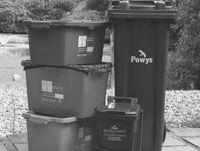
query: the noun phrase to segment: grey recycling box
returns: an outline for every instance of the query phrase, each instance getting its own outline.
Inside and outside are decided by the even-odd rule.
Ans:
[[[75,117],[64,117],[60,118],[56,117],[39,115],[40,114],[36,114],[32,111],[23,114],[23,117],[26,119],[27,123],[28,141],[28,145],[29,151],[80,151],[78,150],[85,151],[90,151],[91,149],[92,127],[92,123],[93,119],[91,117],[83,119],[78,119]]]

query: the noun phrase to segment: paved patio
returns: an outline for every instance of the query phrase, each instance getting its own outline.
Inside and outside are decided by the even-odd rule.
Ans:
[[[168,130],[166,139],[164,145],[163,143],[163,147],[162,151],[200,151],[200,128],[189,128],[185,129],[172,129]],[[4,138],[1,138],[0,141],[0,151],[28,151],[27,138],[26,134],[22,135],[10,135]]]

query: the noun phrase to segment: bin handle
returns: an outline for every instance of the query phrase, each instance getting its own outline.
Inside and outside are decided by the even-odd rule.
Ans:
[[[166,1],[162,0],[163,1],[159,0],[154,0],[152,1],[145,1],[146,4],[141,5],[141,1],[129,1],[132,5],[129,6],[132,7],[136,8],[134,7],[138,8],[137,7],[139,8],[142,7],[143,8],[147,7],[150,8],[163,9],[168,8],[172,8],[172,6],[168,6],[168,3]],[[144,2],[143,0],[142,2]]]
[[[165,1],[155,0],[154,1],[155,8],[160,9],[166,8],[166,2]]]
[[[108,102],[114,103],[112,102],[117,103],[128,103],[132,105],[134,105],[138,103],[138,98],[129,97],[125,97],[113,96],[108,96]]]

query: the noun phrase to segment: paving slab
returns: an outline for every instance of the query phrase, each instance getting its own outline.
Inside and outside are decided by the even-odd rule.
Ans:
[[[28,147],[27,136],[26,134],[23,134],[19,135],[10,135],[6,137],[15,145],[18,150],[19,151],[28,151]]]
[[[1,138],[1,143],[6,147],[8,151],[18,151],[17,147],[15,146],[13,142],[12,142],[6,137],[2,139]],[[1,149],[1,148],[0,147],[0,149]]]
[[[199,147],[200,149],[200,137],[183,137],[184,139],[193,144]]]
[[[189,146],[174,146],[170,147],[164,147],[163,146],[162,151],[198,151],[198,150],[193,148]]]
[[[192,137],[200,137],[200,128],[174,128],[169,130],[171,131],[177,135],[183,137],[189,137],[187,136]]]
[[[163,147],[178,146],[186,146],[186,144],[180,140],[176,138],[173,134],[169,133],[167,133],[166,136],[165,143],[164,141]]]
[[[28,144],[15,144],[18,150],[19,151],[28,151]]]
[[[1,139],[0,142],[0,151],[28,151],[28,147],[27,138],[26,134],[21,134],[23,135],[10,135],[6,137]],[[179,137],[175,135],[175,134],[171,132],[167,132],[165,143],[163,145],[162,151],[200,151],[200,150],[196,149],[195,150],[195,146],[189,146],[191,145],[185,142]],[[183,138],[189,142],[197,146],[200,144],[200,137],[181,137]],[[185,131],[187,131],[186,128]],[[191,133],[191,134],[195,135],[192,133]]]
[[[1,142],[0,143],[0,151],[8,151],[5,145]]]
[[[26,144],[27,142],[27,135],[26,134],[23,134],[19,135],[8,135],[7,138],[15,144]]]

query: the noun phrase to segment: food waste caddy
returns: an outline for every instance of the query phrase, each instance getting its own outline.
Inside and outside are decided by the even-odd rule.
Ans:
[[[137,103],[137,98],[125,97],[118,97],[108,96],[108,105],[98,106],[95,110],[93,129],[93,151],[141,151],[141,144],[142,128],[141,130],[142,124],[142,110],[138,104]]]
[[[114,36],[114,56],[115,78],[115,96],[133,97],[137,97],[140,105],[144,112],[142,144],[142,151],[161,151],[163,137],[164,117],[164,102],[165,86],[166,64],[169,38],[169,29],[170,25],[176,16],[176,11],[172,9],[170,2],[160,1],[140,1],[116,1],[112,2],[108,11],[108,15],[111,23],[113,38]]]

